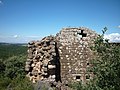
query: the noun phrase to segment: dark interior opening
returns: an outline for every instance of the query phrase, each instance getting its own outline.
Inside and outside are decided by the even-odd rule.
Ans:
[[[82,29],[80,34],[79,32],[76,33],[83,36],[81,37],[86,37],[87,35],[85,32],[84,34]]]
[[[68,86],[68,84],[65,84],[65,86]]]
[[[49,69],[48,71],[48,75],[55,75],[55,69]]]
[[[76,79],[80,79],[80,76],[76,76]]]
[[[52,60],[48,62],[48,65],[55,65],[57,67],[53,68],[49,68],[48,71],[48,75],[55,75],[55,78],[56,82],[60,81],[61,82],[60,69],[60,63],[59,59],[60,59],[59,53],[57,45],[57,43],[55,43],[55,50],[56,56],[52,56],[52,58],[51,56]]]
[[[47,46],[51,45],[50,44],[50,42],[46,42]]]
[[[59,51],[58,50],[57,43],[55,43],[55,47],[56,55],[56,72],[55,70],[56,79],[57,83],[59,80],[61,83],[61,74],[60,76],[61,72],[60,67],[61,69],[60,60]]]
[[[89,65],[89,63],[86,64]]]
[[[86,75],[86,79],[90,79],[90,75]]]

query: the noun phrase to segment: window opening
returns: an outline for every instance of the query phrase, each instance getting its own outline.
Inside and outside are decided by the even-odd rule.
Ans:
[[[87,35],[85,32],[84,34],[82,29],[81,32],[77,32],[77,33],[79,36],[79,37],[83,38],[81,37],[86,37]]]
[[[76,76],[76,79],[80,79],[80,76]]]
[[[90,75],[86,75],[86,79],[90,79]]]

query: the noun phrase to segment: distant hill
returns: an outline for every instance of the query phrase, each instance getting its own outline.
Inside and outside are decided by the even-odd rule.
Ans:
[[[23,46],[27,46],[27,43],[10,43],[0,42],[0,45],[17,45],[20,46],[18,45]]]
[[[10,44],[12,43],[0,43],[0,59],[4,59],[3,60],[8,58],[12,56],[26,55],[27,55],[27,44],[22,44],[16,43],[12,44],[14,43]]]

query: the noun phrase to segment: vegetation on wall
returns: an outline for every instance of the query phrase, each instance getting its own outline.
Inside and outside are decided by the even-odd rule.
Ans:
[[[96,40],[95,41],[95,45],[92,47],[90,48],[95,52],[95,56],[96,56],[94,60],[92,60],[91,64],[94,66],[89,69],[89,70],[93,72],[94,73],[94,77],[93,80],[92,80],[85,85],[83,85],[79,82],[80,83],[75,83],[70,86],[75,90],[120,90],[120,47],[119,45],[115,45],[111,43],[109,43],[109,40],[105,39],[104,40],[104,35],[107,30],[106,26],[103,31],[102,29],[103,34],[98,36]]]

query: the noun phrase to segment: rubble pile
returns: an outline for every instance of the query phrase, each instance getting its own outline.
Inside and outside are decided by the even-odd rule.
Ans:
[[[51,36],[43,38],[41,41],[32,41],[28,43],[28,58],[26,62],[25,70],[28,72],[27,77],[29,77],[32,82],[34,83],[39,80],[44,80],[55,81],[56,75],[55,76],[56,64],[57,60],[56,57],[56,53],[55,44],[56,44],[54,40],[54,37]]]

